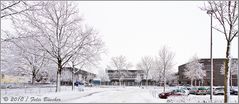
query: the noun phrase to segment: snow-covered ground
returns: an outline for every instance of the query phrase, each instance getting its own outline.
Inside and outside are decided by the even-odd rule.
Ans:
[[[178,96],[170,97],[167,99],[167,103],[211,103],[210,96],[211,95],[191,95],[187,96]],[[224,96],[222,95],[214,95],[213,98],[213,103],[224,103]],[[230,98],[230,103],[238,103],[238,96],[236,95],[231,95]]]
[[[164,99],[160,99],[157,97],[153,96],[152,88],[143,88],[145,89],[138,87],[120,87],[118,88],[112,88],[106,91],[100,92],[95,93],[89,96],[85,96],[77,99],[67,101],[65,102],[71,103],[75,102],[90,103],[166,103],[166,100]]]
[[[71,86],[62,86],[61,88],[61,92],[55,93],[55,89],[54,87],[44,88],[38,88],[16,89],[2,89],[1,92],[1,102],[4,103],[43,103],[83,103],[208,103],[210,102],[209,95],[194,95],[184,96],[170,97],[167,99],[162,99],[158,98],[158,94],[164,91],[162,87],[152,87],[154,86],[146,87],[138,87],[134,86],[130,87],[129,86],[125,87],[121,86],[106,86],[90,87],[86,87],[85,86],[84,91],[79,91],[76,86],[74,91],[71,90]],[[213,96],[213,102],[216,103],[223,103],[223,95],[217,95]],[[231,103],[237,103],[238,101],[237,96],[235,95],[231,95]],[[166,91],[167,91],[175,88],[167,88]]]
[[[76,102],[89,103],[119,103],[166,103],[167,100],[163,99],[159,99],[156,95],[156,91],[160,92],[163,89],[159,88],[149,87],[148,88],[136,87],[129,87],[111,86],[91,87],[86,87],[83,91],[79,91],[77,88],[73,91],[71,91],[71,87],[69,85],[68,87],[64,86],[60,88],[63,91],[56,93],[54,92],[54,88],[49,89],[45,88],[45,89],[41,88],[22,89],[7,89],[8,91],[1,90],[1,101],[4,103],[20,103],[18,102],[27,103],[52,103],[50,102],[58,103],[56,102],[63,103],[72,103]]]

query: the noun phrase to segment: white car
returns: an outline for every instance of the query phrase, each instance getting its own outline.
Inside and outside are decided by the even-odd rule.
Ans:
[[[189,92],[190,87],[182,87],[180,88],[184,90],[186,95],[189,95],[190,91]]]
[[[213,92],[214,95],[224,95],[224,88],[222,87],[217,87],[219,88],[215,88]]]
[[[185,95],[189,95],[189,90],[188,90],[185,88],[180,88],[178,89],[174,89],[173,91],[180,94]]]

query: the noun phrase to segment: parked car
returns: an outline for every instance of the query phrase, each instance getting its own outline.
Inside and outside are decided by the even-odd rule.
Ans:
[[[159,98],[166,99],[170,96],[181,96],[190,94],[185,91],[186,90],[180,89],[176,89],[168,92],[163,93],[165,92],[159,94],[159,96],[158,94]]]
[[[196,87],[192,87],[191,89],[190,87],[189,94],[196,94],[197,88]]]
[[[80,85],[84,85],[85,84],[79,81],[77,81],[73,84],[76,86]]]
[[[91,87],[94,86],[90,83],[86,83],[85,86],[87,87]]]
[[[189,95],[191,88],[189,87],[181,87],[183,88],[180,88],[184,90],[186,95]]]
[[[208,89],[204,87],[192,87],[191,89],[190,87],[189,94],[202,95],[206,95],[208,93]]]
[[[170,87],[174,87],[178,85],[176,84],[169,84]]]
[[[207,90],[207,94],[210,94],[211,92],[210,87],[208,87]],[[214,91],[216,87],[213,87],[213,93]]]
[[[194,93],[197,95],[206,95],[208,91],[207,92],[207,88],[203,87],[198,87],[196,92]]]
[[[190,87],[186,87],[186,88],[189,92],[192,88]]]
[[[213,92],[214,95],[224,95],[224,88],[222,87],[217,87],[219,88],[215,88]]]
[[[232,88],[230,90],[230,94],[233,95],[238,95],[238,89]]]
[[[188,84],[183,84],[182,86],[190,87],[192,85]]]

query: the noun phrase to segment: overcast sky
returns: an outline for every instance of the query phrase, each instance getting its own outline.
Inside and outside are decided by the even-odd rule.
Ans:
[[[200,10],[204,3],[203,1],[192,1],[194,2],[186,1],[118,1],[80,1],[79,4],[79,8],[85,20],[85,22],[96,29],[102,37],[108,49],[107,55],[103,57],[103,61],[101,67],[105,68],[107,64],[109,64],[111,57],[122,55],[126,56],[129,61],[135,66],[140,60],[142,56],[154,56],[158,55],[159,49],[164,45],[168,46],[175,54],[175,71],[177,71],[177,66],[186,63],[192,56],[196,54],[200,58],[210,58],[210,18],[205,11]],[[226,47],[224,35],[214,30],[213,33],[213,58],[225,58],[225,51]],[[237,57],[237,39],[234,39],[231,52],[233,57]],[[215,23],[218,21],[214,20],[213,22]],[[135,67],[131,68],[134,69]]]
[[[175,73],[178,69],[178,66],[187,62],[190,58],[196,54],[200,58],[210,58],[210,16],[204,11],[200,10],[204,3],[203,1],[131,1],[80,1],[78,6],[81,14],[84,19],[85,23],[95,28],[99,33],[101,35],[107,49],[108,49],[107,54],[102,57],[102,61],[99,69],[105,69],[110,62],[110,58],[121,55],[126,56],[129,62],[130,62],[135,66],[140,61],[142,56],[157,56],[159,51],[161,47],[165,45],[171,49],[175,54],[175,58],[174,60],[175,64],[174,69]],[[213,58],[225,58],[226,43],[224,35],[214,30],[213,33]],[[233,40],[231,53],[233,57],[237,57],[237,48],[238,50],[237,38]],[[1,24],[4,29],[4,26],[10,27],[7,25]],[[218,22],[214,19],[213,23],[215,24]],[[93,69],[96,74],[98,71]],[[135,70],[135,67],[131,68]]]

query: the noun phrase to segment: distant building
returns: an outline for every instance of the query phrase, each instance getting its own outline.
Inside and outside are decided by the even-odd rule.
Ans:
[[[223,86],[224,84],[224,76],[225,75],[221,74],[220,70],[221,68],[224,63],[225,59],[223,58],[214,58],[213,61],[213,85],[216,86]],[[206,76],[202,79],[204,80],[198,80],[196,81],[196,85],[210,86],[210,82],[211,64],[210,66],[211,62],[210,59],[201,59],[198,61],[204,65],[203,70],[206,70]],[[184,72],[187,63],[182,65],[181,64],[178,68],[179,78],[179,84],[191,84],[191,80],[185,77]],[[237,86],[237,75],[232,75],[232,84],[233,86]],[[236,59],[232,59],[233,61],[238,60]]]
[[[1,74],[0,81],[1,79],[1,83],[28,83],[30,78],[32,77],[21,76],[13,75],[2,74],[1,72],[0,76]]]
[[[83,81],[87,83],[90,83],[96,76],[96,74],[88,72],[84,70],[81,70],[77,71],[74,75],[74,81],[79,80],[79,81]],[[61,84],[66,85],[71,85],[72,83],[72,69],[74,68],[70,67],[64,67],[61,74]]]
[[[142,85],[146,85],[145,75],[143,70],[107,70],[108,76],[109,74],[110,84],[113,85],[120,85],[121,82],[122,85],[131,86],[138,85],[138,83],[136,81],[137,74],[139,74],[141,78],[140,84]],[[151,80],[153,79],[148,79],[148,85],[155,85],[155,81]]]

